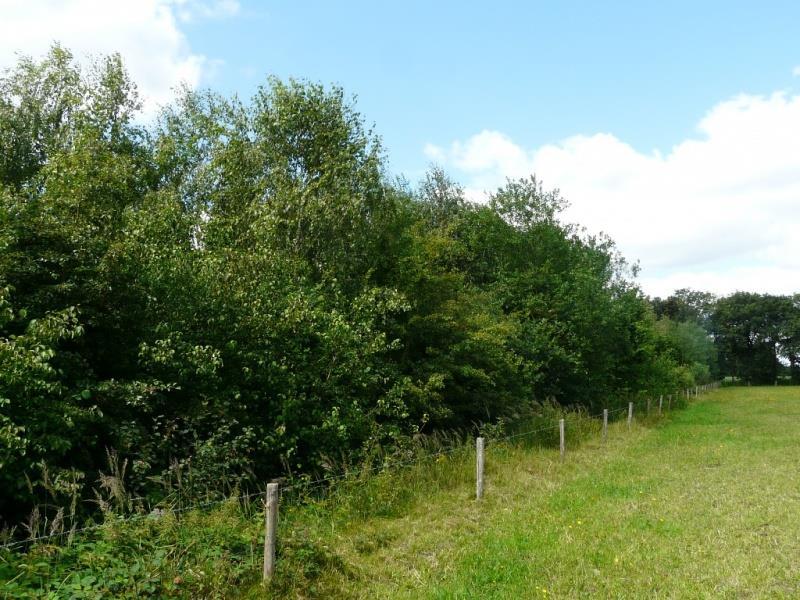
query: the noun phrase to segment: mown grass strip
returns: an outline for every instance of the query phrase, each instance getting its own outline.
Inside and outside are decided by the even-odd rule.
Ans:
[[[606,450],[590,442],[573,454],[561,470],[544,456],[526,455],[509,448],[500,465],[487,456],[487,465],[494,465],[483,506],[473,512],[454,503],[409,516],[408,530],[416,534],[414,541],[387,546],[370,565],[374,576],[360,589],[350,589],[353,596],[370,597],[489,598],[544,597],[799,597],[800,571],[797,515],[800,509],[797,467],[800,462],[800,392],[795,388],[725,389],[681,412],[674,413],[663,426],[650,430],[635,428],[630,437],[615,431]]]

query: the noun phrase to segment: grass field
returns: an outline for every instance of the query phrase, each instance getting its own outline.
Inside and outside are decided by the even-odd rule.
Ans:
[[[512,441],[487,444],[485,497],[475,501],[475,459],[473,445],[448,444],[453,454],[431,452],[407,466],[378,473],[355,473],[321,496],[282,497],[278,536],[278,567],[272,583],[265,590],[260,581],[263,509],[257,501],[242,504],[234,498],[208,510],[193,510],[156,519],[114,519],[69,545],[40,544],[24,555],[0,554],[0,597],[103,598],[107,597],[266,598],[339,599],[350,598],[800,598],[800,387],[717,389],[673,413],[645,418],[640,404],[632,428],[622,420],[610,426],[607,442],[600,438],[598,420],[567,412],[567,460],[559,461],[555,424],[561,413],[543,413],[525,428],[547,429]]]
[[[377,515],[329,531],[328,538],[341,562],[319,575],[312,590],[295,590],[292,595],[305,596],[383,598],[532,598],[536,597],[687,598],[800,598],[800,388],[730,388],[716,391],[651,427],[614,425],[605,444],[596,435],[568,454],[564,464],[558,463],[556,451],[504,446],[488,447],[486,497],[479,503],[472,498],[469,456],[450,470],[461,474],[463,483],[429,487],[407,503],[405,514]]]

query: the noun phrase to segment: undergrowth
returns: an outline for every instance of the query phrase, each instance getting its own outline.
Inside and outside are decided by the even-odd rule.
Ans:
[[[0,549],[0,579],[4,598],[127,598],[172,597],[180,598],[265,597],[323,598],[348,596],[348,588],[371,575],[358,566],[359,558],[380,552],[386,546],[397,542],[398,528],[384,525],[401,523],[410,512],[435,510],[427,504],[435,497],[448,497],[471,503],[474,486],[474,443],[471,437],[455,434],[421,438],[392,462],[385,458],[389,468],[362,467],[323,487],[290,487],[281,494],[277,572],[266,588],[261,582],[263,534],[263,503],[260,497],[243,500],[237,496],[210,508],[177,512],[163,511],[131,519],[107,515],[102,527],[75,534],[67,544],[62,537],[29,545],[21,550]],[[486,477],[492,478],[491,465],[511,459],[515,454],[538,451],[557,457],[559,417],[566,420],[567,444],[571,450],[589,438],[600,438],[601,420],[582,411],[564,411],[547,404],[512,423],[503,423],[482,429],[492,461]],[[643,415],[644,403],[637,403],[637,423],[657,423],[658,414]],[[626,420],[625,408],[612,412],[612,420]],[[683,402],[673,401],[673,410]]]

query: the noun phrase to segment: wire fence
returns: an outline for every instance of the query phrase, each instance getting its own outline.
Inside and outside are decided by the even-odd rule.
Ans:
[[[267,505],[265,489],[250,492],[207,501],[181,507],[154,508],[151,512],[119,517],[115,517],[111,520],[80,527],[72,527],[65,530],[0,544],[0,550],[16,551],[42,542],[67,538],[67,542],[71,543],[76,536],[88,534],[107,527],[112,523],[130,523],[160,518],[165,515],[176,515],[209,508],[236,501],[240,503],[250,502],[257,498]],[[367,483],[370,475],[387,472],[397,471],[418,465],[428,460],[451,455],[473,449],[471,445],[463,443],[414,456],[409,460],[351,470],[309,481],[302,481],[279,485],[281,496],[298,490],[307,494],[323,488],[332,488],[334,483],[360,478],[362,483]],[[563,449],[563,424],[555,422],[529,430],[495,437],[478,438],[493,445],[524,439],[549,431],[561,430],[562,438],[561,443]],[[588,419],[610,418],[628,412],[629,423],[632,416],[634,403],[630,402],[628,406],[593,414],[574,413]],[[682,391],[685,398],[697,397],[702,392],[719,387],[718,382]],[[648,415],[651,403],[647,402]],[[663,412],[659,405],[659,413]]]

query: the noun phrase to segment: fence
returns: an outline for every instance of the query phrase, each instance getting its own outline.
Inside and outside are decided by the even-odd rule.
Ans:
[[[264,498],[265,517],[262,579],[267,583],[273,576],[277,565],[278,523],[280,496],[292,490],[310,491],[325,486],[329,486],[337,481],[350,477],[351,473],[341,473],[312,481],[285,485],[275,482],[267,484],[266,493],[260,491],[197,504],[181,508],[169,510],[170,515],[205,508],[233,500],[248,501],[260,497]],[[566,422],[562,417],[557,423],[518,433],[488,439],[482,436],[475,439],[475,499],[479,502],[485,495],[485,468],[487,441],[497,444],[532,436],[557,429],[559,433],[559,459],[565,462],[567,453]],[[0,549],[12,550],[40,542],[67,537],[69,542],[77,535],[104,528],[105,522],[93,525],[29,538],[0,545]],[[601,414],[589,415],[591,419],[602,419],[601,439],[606,442],[608,435],[608,423],[611,416],[626,413],[626,427],[630,430],[634,417],[634,403],[629,401],[628,406],[614,410],[604,409]],[[462,450],[458,445],[449,449],[426,455],[418,456],[412,460],[396,464],[391,467],[397,469],[413,465],[433,456],[440,456]],[[719,382],[685,389],[681,392],[686,399],[699,397],[700,394],[721,387]],[[153,513],[126,517],[126,521],[153,518]],[[665,397],[661,395],[658,400],[657,415],[663,415]],[[386,470],[386,466],[376,466],[360,472],[367,474]],[[677,397],[677,393],[666,396],[667,411],[671,410],[673,397]],[[646,415],[651,413],[651,399],[646,399]]]

